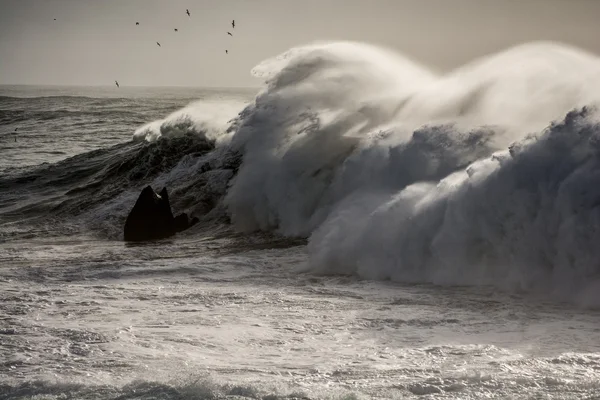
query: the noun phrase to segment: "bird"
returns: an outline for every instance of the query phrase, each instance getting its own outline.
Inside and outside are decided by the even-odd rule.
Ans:
[[[115,80],[115,83],[118,88],[120,87],[118,82],[119,81]]]
[[[235,20],[232,20],[232,27],[234,30],[235,26]]]
[[[189,9],[186,9],[186,13],[189,17],[190,15]]]
[[[158,42],[155,43],[160,47],[161,47],[161,44]]]
[[[228,54],[228,50],[225,50],[226,54]]]
[[[178,29],[176,28],[173,29],[175,30],[173,31],[178,32]]]
[[[227,33],[228,35],[233,36],[232,33],[228,32]]]
[[[56,21],[56,18],[54,18],[54,21]]]
[[[139,25],[139,22],[136,22],[136,26]]]

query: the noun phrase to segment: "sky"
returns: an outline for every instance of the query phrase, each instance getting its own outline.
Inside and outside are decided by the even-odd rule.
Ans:
[[[261,84],[249,71],[261,61],[293,47],[319,40],[348,40],[365,42],[390,48],[438,71],[448,71],[474,59],[521,43],[539,40],[556,41],[573,45],[600,55],[600,1],[591,0],[0,0],[0,84],[85,85],[112,85],[115,79],[123,86],[252,87]],[[234,30],[230,25],[233,19],[237,22]],[[190,9],[191,17],[186,16],[185,9]]]

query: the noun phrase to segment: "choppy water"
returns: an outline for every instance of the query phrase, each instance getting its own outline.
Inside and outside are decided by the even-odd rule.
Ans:
[[[255,90],[165,88],[130,88],[76,87],[1,86],[0,94],[0,173],[14,168],[56,162],[69,156],[107,147],[130,140],[132,134],[139,126],[167,115],[194,101],[209,99],[212,101],[241,102],[252,100]]]
[[[600,391],[600,327],[597,241],[600,230],[597,139],[599,134],[594,81],[600,69],[597,58],[564,46],[535,45],[511,50],[440,77],[404,58],[363,44],[338,43],[298,48],[258,66],[253,72],[270,80],[258,95],[254,90],[0,87],[0,398],[172,399],[247,398],[597,398]],[[135,245],[122,243],[122,223],[144,185],[168,186],[174,211],[199,216],[201,223],[169,240]]]

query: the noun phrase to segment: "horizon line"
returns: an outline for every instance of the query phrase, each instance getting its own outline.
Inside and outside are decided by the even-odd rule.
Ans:
[[[120,88],[178,88],[201,89],[258,89],[262,87],[262,85],[252,86],[199,86],[191,85],[193,86],[177,85],[126,85],[120,84]],[[114,87],[114,85],[106,84],[50,84],[28,83],[0,83],[0,87],[13,87],[17,86],[36,87],[70,87],[89,88]]]

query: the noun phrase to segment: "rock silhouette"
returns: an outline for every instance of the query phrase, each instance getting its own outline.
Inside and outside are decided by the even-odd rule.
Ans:
[[[199,221],[196,217],[190,222],[187,214],[183,213],[175,217],[173,215],[166,186],[158,195],[150,186],[146,186],[140,194],[133,208],[129,214],[125,223],[124,230],[124,241],[147,241],[167,238],[175,234],[188,228]]]

